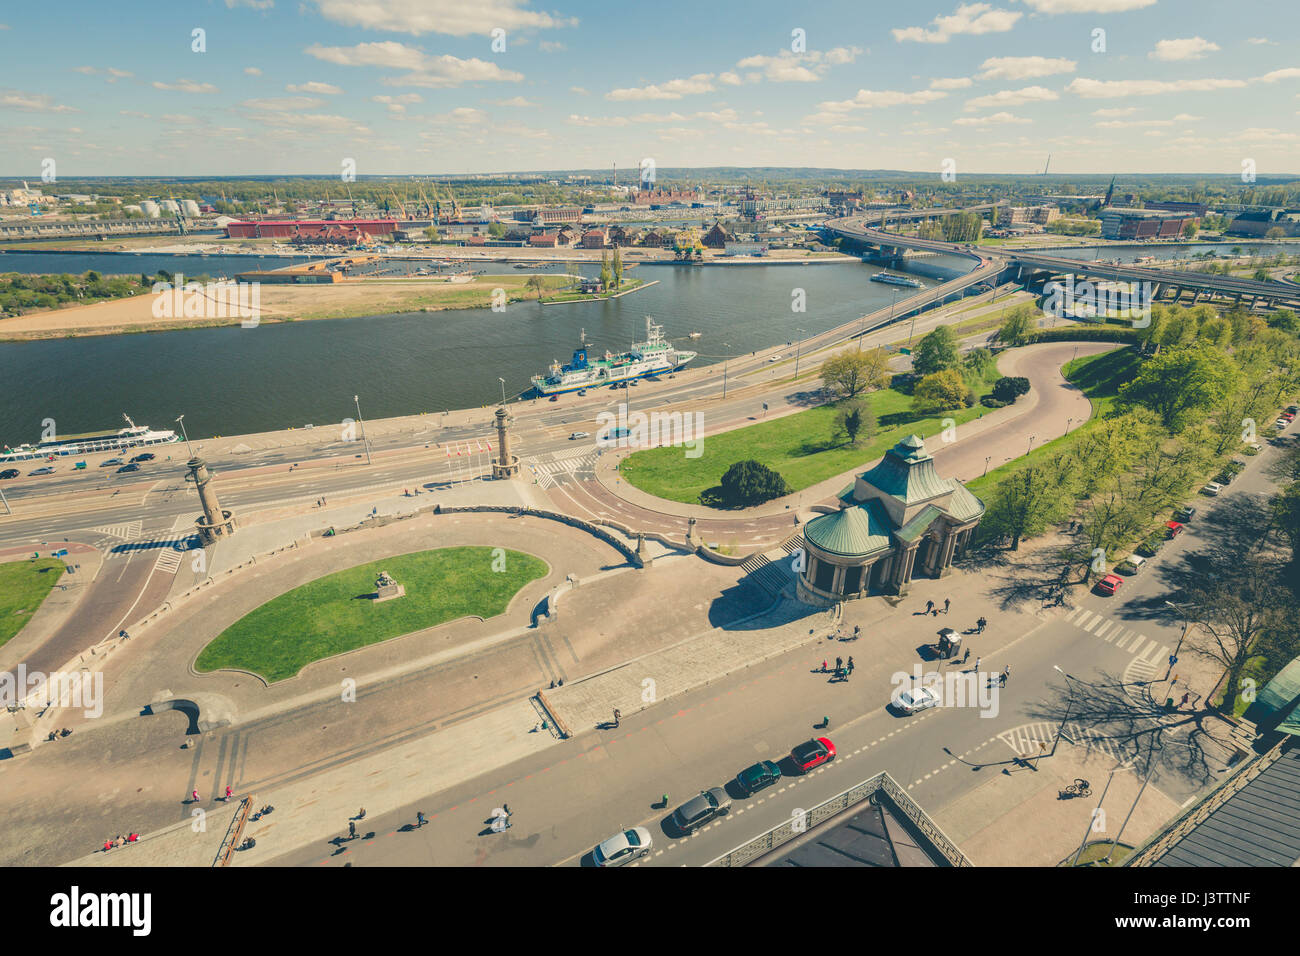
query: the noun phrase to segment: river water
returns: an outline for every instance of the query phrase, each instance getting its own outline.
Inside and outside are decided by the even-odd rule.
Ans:
[[[355,414],[351,396],[360,395],[364,416],[375,418],[482,405],[500,400],[502,377],[510,397],[523,393],[552,360],[568,361],[582,329],[597,350],[621,351],[642,338],[646,314],[664,326],[667,339],[701,354],[694,367],[778,345],[843,324],[905,296],[907,289],[869,281],[878,266],[845,263],[816,265],[639,265],[629,274],[658,284],[615,301],[545,306],[516,302],[501,313],[478,309],[195,330],[0,344],[0,443],[35,442],[47,417],[63,435],[120,426],[123,411],[138,423],[166,429],[183,412],[191,437],[248,433],[338,420]],[[262,257],[12,253],[0,254],[0,272],[53,272],[154,273],[158,270],[215,276],[300,261]],[[926,287],[970,267],[967,259],[939,256],[917,260],[912,266]],[[1169,254],[1159,244],[1103,248],[1106,258]],[[472,264],[471,269],[518,275],[508,264]],[[575,263],[529,267],[531,271],[574,271]],[[798,289],[804,291],[805,311],[793,311]],[[593,276],[599,265],[583,264],[578,270]],[[1240,242],[1207,247],[1225,253]],[[1088,246],[1074,254],[1096,256]]]

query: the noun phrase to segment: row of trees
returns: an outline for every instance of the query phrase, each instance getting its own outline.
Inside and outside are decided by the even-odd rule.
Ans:
[[[136,295],[149,290],[152,280],[142,274],[138,280],[132,276],[103,276],[94,270],[79,275],[37,275],[7,274],[0,277],[0,315],[18,315],[37,310],[54,308],[71,303],[84,304]]]

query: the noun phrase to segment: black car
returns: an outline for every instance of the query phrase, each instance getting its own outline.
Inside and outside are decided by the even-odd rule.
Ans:
[[[20,474],[20,470],[11,468],[0,471],[0,479],[10,479],[18,477]]]
[[[739,787],[746,795],[750,795],[777,782],[783,776],[779,767],[775,762],[763,760],[743,770],[737,775],[736,780]]]
[[[154,460],[156,456],[152,453],[143,453],[132,458],[130,463],[135,463],[146,462]]]
[[[732,801],[720,787],[705,791],[701,791],[699,795],[688,801],[675,810],[672,816],[672,822],[683,833],[688,832],[718,816],[728,814]]]
[[[1191,521],[1197,513],[1197,509],[1191,505],[1186,505],[1174,511],[1174,518],[1179,522],[1186,523]]]
[[[129,463],[117,469],[117,473],[125,473],[140,471],[140,465],[133,463]]]

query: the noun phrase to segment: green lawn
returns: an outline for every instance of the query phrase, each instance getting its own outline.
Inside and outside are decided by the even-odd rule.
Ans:
[[[35,561],[16,561],[0,564],[0,647],[16,635],[25,625],[63,575],[65,566],[63,560],[46,558]]]
[[[878,433],[870,440],[860,439],[858,445],[833,444],[830,433],[840,406],[827,405],[705,438],[699,458],[687,458],[682,447],[664,447],[634,452],[620,466],[621,477],[643,491],[666,499],[693,504],[700,503],[700,494],[718,485],[725,470],[739,460],[756,459],[782,474],[794,492],[853,468],[871,463],[908,434],[915,433],[927,439],[941,432],[943,418],[952,418],[958,425],[979,417],[989,410],[980,406],[923,417],[914,412],[911,397],[891,388],[869,394],[866,399],[878,419]]]
[[[337,572],[301,586],[262,605],[231,626],[204,648],[195,665],[202,672],[234,667],[260,674],[270,683],[291,677],[312,662],[466,616],[492,617],[502,613],[516,593],[528,583],[549,574],[549,566],[538,557],[503,549],[496,558],[504,558],[504,571],[493,570],[495,549],[484,547],[458,547],[419,552],[389,558]],[[381,603],[371,602],[375,579],[382,569],[406,588],[406,596]]]

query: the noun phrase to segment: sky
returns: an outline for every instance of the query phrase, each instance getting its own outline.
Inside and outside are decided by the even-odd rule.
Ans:
[[[1035,0],[775,3],[769,0],[616,4],[563,0],[52,0],[42,4],[0,4],[0,175],[38,178],[49,167],[61,178],[89,175],[335,175],[456,174],[583,168],[628,170],[649,158],[657,167],[798,166],[925,171],[1020,174],[1042,172],[1050,154],[1052,173],[1172,172],[1238,175],[1249,161],[1259,177],[1300,173],[1300,5],[1292,0]]]

